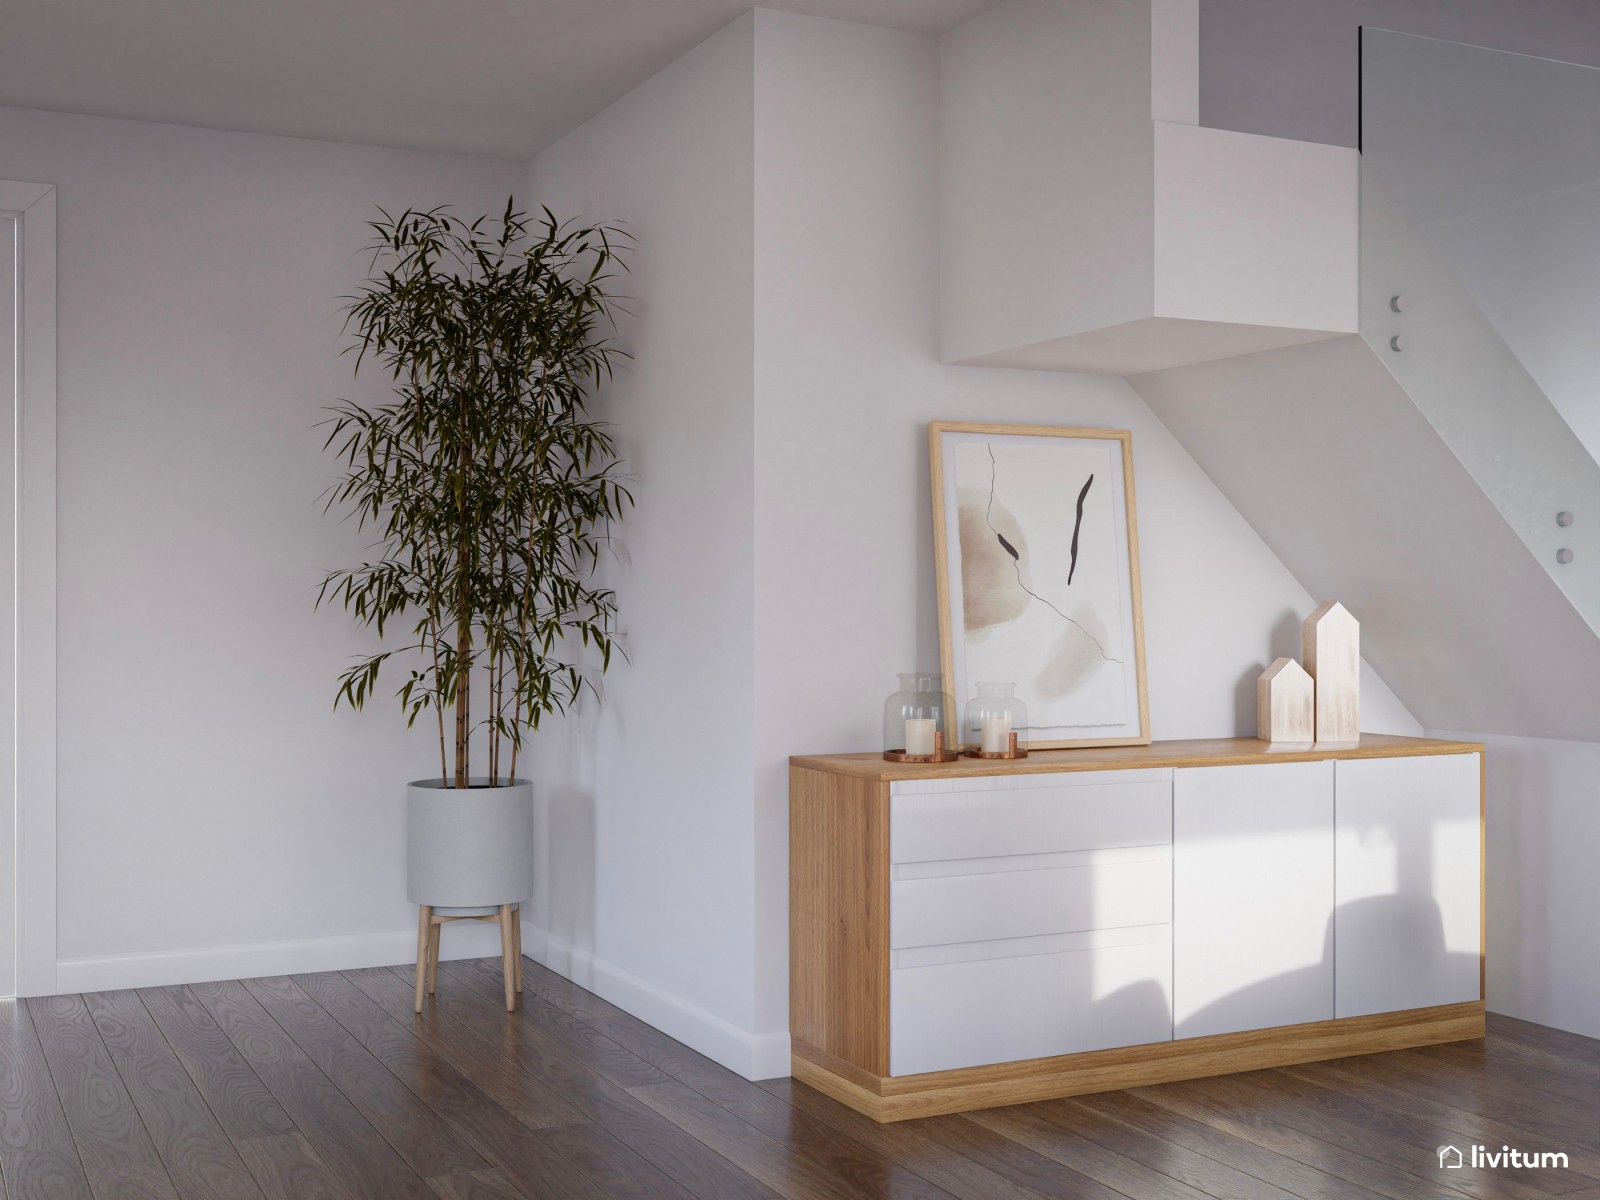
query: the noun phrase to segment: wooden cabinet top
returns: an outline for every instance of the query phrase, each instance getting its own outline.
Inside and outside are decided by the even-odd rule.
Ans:
[[[1113,770],[1158,767],[1193,767],[1315,761],[1482,752],[1483,744],[1377,734],[1363,734],[1357,746],[1338,749],[1314,749],[1303,751],[1268,751],[1266,742],[1253,738],[1159,741],[1141,746],[1032,751],[1027,758],[1007,761],[966,758],[943,764],[890,763],[875,752],[791,757],[790,766],[881,781]]]

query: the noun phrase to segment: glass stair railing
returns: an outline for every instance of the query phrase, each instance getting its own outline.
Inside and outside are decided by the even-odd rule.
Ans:
[[[1590,627],[1600,633],[1600,69],[1367,28],[1362,35],[1360,322],[1363,337]],[[1447,550],[1471,555],[1470,545]]]

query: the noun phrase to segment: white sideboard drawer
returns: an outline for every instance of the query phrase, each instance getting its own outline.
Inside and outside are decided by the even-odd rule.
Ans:
[[[892,970],[890,985],[890,1075],[899,1076],[1171,1040],[1171,946],[1163,929],[1159,937],[1145,944]]]
[[[930,878],[898,879],[891,883],[890,936],[892,949],[1016,938],[1097,929],[1167,924],[1172,920],[1170,847],[1150,847],[1139,860],[1040,870],[990,871]]]
[[[890,850],[893,863],[1059,852],[1171,843],[1171,768],[1136,770],[1047,774],[980,778],[897,781],[891,784]]]

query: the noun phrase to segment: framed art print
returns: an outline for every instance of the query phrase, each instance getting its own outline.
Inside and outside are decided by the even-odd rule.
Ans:
[[[942,670],[960,714],[981,682],[1011,682],[1028,709],[1027,743],[1033,748],[1133,745],[1150,743],[1130,431],[934,422],[929,427]],[[962,728],[960,741],[971,744],[977,737]]]

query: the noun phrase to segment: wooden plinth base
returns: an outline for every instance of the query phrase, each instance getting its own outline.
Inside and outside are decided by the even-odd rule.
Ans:
[[[1163,1083],[1483,1037],[1485,1030],[1484,1002],[1480,1001],[1166,1042],[910,1076],[880,1077],[798,1041],[793,1044],[792,1071],[794,1078],[882,1123]]]

